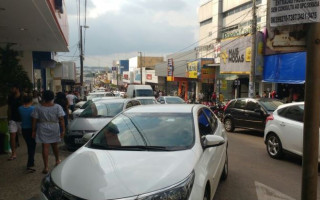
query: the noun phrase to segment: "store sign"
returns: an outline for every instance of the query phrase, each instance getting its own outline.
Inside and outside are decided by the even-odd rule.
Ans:
[[[123,74],[123,79],[125,80],[129,80],[129,75],[127,74]]]
[[[146,77],[147,80],[152,80],[152,74],[147,74]]]
[[[307,23],[311,23],[320,22],[320,1],[318,0],[271,0],[270,15],[270,26],[273,27],[281,26],[286,25],[300,24]]]
[[[173,76],[174,68],[174,63],[172,58],[170,59],[168,59],[167,75],[167,81],[173,81],[174,79],[174,74]]]
[[[201,80],[215,79],[215,69],[212,67],[205,67],[207,68],[202,68],[201,71]]]
[[[231,31],[223,32],[222,35],[223,39],[227,39],[228,38],[240,36],[246,34],[250,34],[252,33],[252,29],[251,26],[247,26],[245,27],[238,28],[236,29]],[[261,26],[259,25],[257,25],[257,30],[260,30],[261,28]]]
[[[220,65],[220,73],[224,73],[245,74],[249,74],[250,72],[250,66],[251,62],[247,61],[250,57],[250,61],[252,56],[247,54],[251,53],[251,36],[247,36],[245,37],[241,37],[230,39],[228,39],[221,41],[221,52],[220,56],[221,60]]]
[[[187,63],[186,77],[191,78],[197,78],[198,64],[200,62],[196,61],[191,62]]]

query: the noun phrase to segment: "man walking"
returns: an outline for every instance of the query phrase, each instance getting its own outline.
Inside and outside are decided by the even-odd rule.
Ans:
[[[69,91],[67,96],[65,97],[68,99],[69,107],[72,112],[74,111],[74,102],[76,98],[76,96],[71,93],[73,92]]]
[[[21,131],[21,118],[19,112],[19,108],[22,104],[22,102],[20,90],[18,86],[17,85],[13,85],[11,89],[11,93],[9,97],[8,98],[8,117],[9,123],[10,141],[11,151],[12,151],[11,155],[8,160],[12,160],[16,159],[16,146],[18,143],[18,135]]]

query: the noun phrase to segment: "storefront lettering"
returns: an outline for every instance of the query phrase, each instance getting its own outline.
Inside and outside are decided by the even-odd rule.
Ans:
[[[239,63],[244,62],[244,54],[239,54],[239,52],[238,48],[234,48],[236,49],[231,49],[228,51],[229,53],[228,61],[234,63]]]

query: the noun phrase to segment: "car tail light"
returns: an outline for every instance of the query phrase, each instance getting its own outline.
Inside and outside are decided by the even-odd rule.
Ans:
[[[266,119],[266,123],[270,120],[274,120],[273,114],[270,114]]]
[[[223,111],[225,111],[231,102],[230,100],[225,106],[224,105]]]

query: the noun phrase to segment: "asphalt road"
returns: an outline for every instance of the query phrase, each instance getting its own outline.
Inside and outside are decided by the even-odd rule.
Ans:
[[[215,200],[284,200],[301,199],[301,183],[302,171],[301,158],[294,155],[287,155],[281,160],[271,159],[267,153],[265,145],[263,142],[263,133],[261,133],[245,130],[237,130],[233,133],[228,133],[229,143],[229,147],[228,151],[229,155],[229,175],[226,181],[222,181],[218,187],[214,199]],[[318,199],[320,199],[320,179],[318,178]]]

